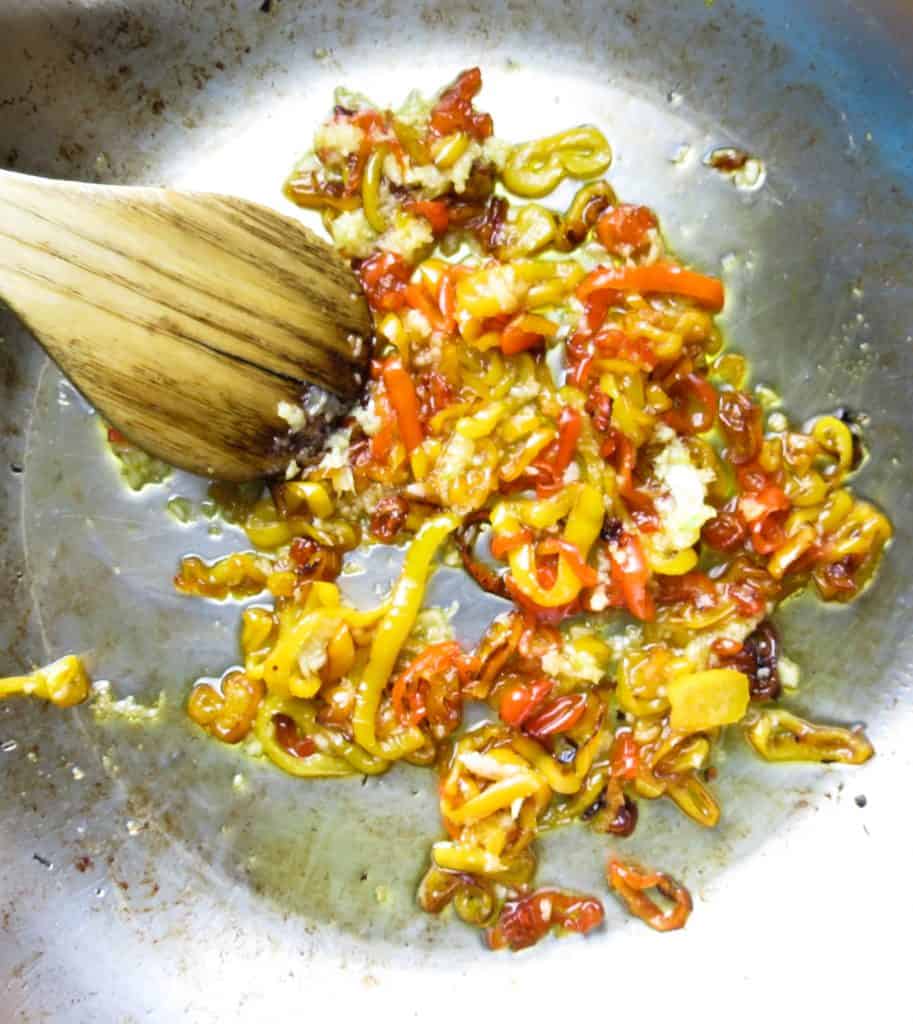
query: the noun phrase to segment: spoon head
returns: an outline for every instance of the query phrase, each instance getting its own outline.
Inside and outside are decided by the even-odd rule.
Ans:
[[[0,210],[9,229],[0,244],[0,292],[76,386],[110,423],[143,450],[185,470],[221,479],[242,481],[283,471],[292,457],[313,458],[357,397],[369,376],[371,316],[357,280],[345,261],[321,239],[290,218],[243,199],[151,189],[104,187],[4,175],[0,185]]]

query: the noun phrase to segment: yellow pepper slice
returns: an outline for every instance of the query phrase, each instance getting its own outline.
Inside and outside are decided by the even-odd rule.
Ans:
[[[526,597],[542,607],[552,608],[567,604],[574,600],[580,592],[582,583],[564,554],[559,555],[558,568],[554,585],[548,589],[542,588],[536,576],[535,552],[532,545],[525,545],[510,552],[508,557],[511,573],[515,582]],[[585,484],[581,486],[565,527],[564,538],[577,548],[582,559],[586,559],[592,546],[599,534],[604,514],[601,492],[593,485]]]
[[[860,731],[853,731],[842,727],[816,725],[779,707],[761,709],[745,729],[745,736],[757,753],[768,762],[834,762],[848,764],[862,764],[873,756],[874,750],[866,736]]]
[[[424,522],[408,550],[401,575],[394,588],[389,608],[374,636],[368,662],[358,688],[352,722],[356,742],[373,754],[384,756],[384,750],[376,735],[376,716],[383,690],[389,679],[401,649],[412,628],[421,605],[434,558],[441,544],[460,524],[460,517],[453,514],[444,514]],[[407,730],[416,750],[425,741],[421,731],[415,728]]]
[[[458,807],[448,808],[446,815],[449,821],[460,825],[486,818],[497,811],[508,807],[516,800],[522,800],[546,788],[542,778],[530,771],[521,774],[517,774],[493,783],[477,795],[472,797]]]
[[[651,570],[657,574],[673,576],[683,575],[689,572],[697,565],[698,559],[696,551],[691,547],[672,554],[658,553],[652,545],[646,545],[647,560]]]
[[[527,204],[519,209],[515,220],[508,225],[507,241],[498,247],[498,257],[502,260],[509,260],[531,255],[545,248],[554,239],[558,224],[556,215],[551,211],[537,204]]]
[[[554,526],[570,513],[579,492],[579,487],[572,485],[552,497],[541,499],[521,499],[500,501],[494,508],[491,515],[491,525],[496,534],[513,533],[519,529],[520,523],[542,530]]]
[[[284,698],[272,695],[260,705],[254,727],[255,733],[266,756],[286,773],[299,777],[337,777],[355,774],[380,774],[390,766],[386,760],[372,756],[360,750],[339,734],[318,725],[312,704],[308,701]],[[301,735],[312,738],[317,749],[309,756],[299,757],[289,752],[277,741],[273,719],[276,714],[284,714],[294,721]]]
[[[739,721],[745,714],[749,701],[749,683],[746,674],[730,669],[713,669],[679,676],[667,684],[667,695],[670,706],[670,724],[673,729],[683,732],[698,732]]]
[[[387,153],[387,146],[380,146],[370,154],[365,166],[361,184],[362,201],[365,217],[372,228],[379,233],[383,233],[387,226],[387,221],[380,208],[380,187],[384,163]]]
[[[671,799],[683,813],[704,827],[713,828],[718,824],[720,816],[720,807],[713,795],[696,776],[691,775],[680,781],[672,781],[667,784],[665,795]]]
[[[571,795],[578,792],[594,761],[603,738],[601,733],[597,732],[576,754],[573,768],[569,771],[563,767],[539,744],[530,738],[520,735],[514,738],[513,743],[518,752],[530,762],[543,777],[553,791],[563,795]]]
[[[327,518],[333,514],[334,508],[334,503],[324,485],[315,481],[292,481],[283,486],[287,504],[290,512],[295,513],[305,503],[311,515],[317,518]]]
[[[838,460],[838,471],[842,474],[850,470],[853,460],[853,439],[851,431],[845,423],[833,416],[823,416],[814,423],[811,434],[823,450],[836,456]]]
[[[88,676],[80,659],[74,655],[68,655],[28,675],[4,678],[0,679],[0,698],[20,694],[34,696],[48,701],[59,707],[69,707],[84,701],[88,696],[90,684]]]
[[[431,147],[432,158],[435,165],[440,168],[445,169],[452,167],[466,151],[469,145],[470,139],[466,132],[458,132],[438,139]]]
[[[599,130],[591,126],[581,126],[558,134],[515,146],[511,149],[502,174],[503,180],[508,189],[520,196],[538,198],[547,195],[568,175],[579,178],[594,177],[604,172],[611,164],[612,154],[608,142]]]
[[[432,846],[432,856],[435,863],[444,870],[456,871],[487,875],[495,874],[505,870],[507,866],[494,854],[484,849],[455,842],[440,841]]]
[[[262,677],[270,691],[282,694],[290,692],[299,697],[310,697],[319,689],[320,681],[316,673],[326,660],[326,648],[337,632],[341,623],[341,617],[333,611],[317,610],[302,614],[299,608],[288,606],[279,612],[279,633],[276,643],[264,663]],[[302,656],[313,664],[310,669],[299,665]]]

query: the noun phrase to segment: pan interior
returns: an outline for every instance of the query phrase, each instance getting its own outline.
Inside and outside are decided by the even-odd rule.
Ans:
[[[911,546],[904,500],[911,487],[910,347],[909,184],[884,106],[911,101],[871,92],[865,108],[838,58],[856,45],[817,4],[787,34],[774,4],[597,5],[571,10],[558,5],[480,16],[466,5],[332,13],[287,4],[230,15],[211,4],[206,18],[191,18],[179,5],[139,6],[119,22],[105,3],[50,23],[14,4],[7,24],[61,71],[42,84],[35,67],[16,65],[49,99],[36,121],[17,112],[18,169],[119,181],[140,180],[239,194],[285,209],[278,188],[342,83],[392,105],[414,87],[432,92],[465,66],[480,64],[498,135],[518,141],[589,121],[602,127],[616,152],[609,178],[621,197],[654,206],[677,253],[726,279],[728,344],[752,357],[756,381],[777,389],[787,410],[806,416],[845,406],[866,413],[872,455],[856,486],[891,513],[898,533],[877,585],[856,604],[836,609],[797,600],[780,615],[786,650],[804,669],[799,709],[838,721],[864,721],[889,765],[905,713],[894,705],[908,683]],[[182,706],[190,681],[233,663],[240,605],[181,600],[170,585],[178,558],[189,551],[210,558],[245,544],[239,531],[204,518],[183,526],[165,512],[169,497],[203,498],[201,483],[179,473],[136,496],[123,487],[94,415],[52,366],[20,384],[30,401],[18,504],[33,620],[47,651],[29,649],[27,657],[87,651],[96,676],[145,705],[166,695],[159,722],[140,728],[80,710],[60,720],[19,706],[4,718],[5,734],[43,735],[55,753],[62,792],[30,827],[51,836],[61,815],[91,828],[95,887],[106,891],[105,857],[123,874],[147,872],[157,887],[146,901],[154,915],[173,915],[176,888],[273,923],[290,913],[295,928],[321,927],[322,940],[387,956],[409,945],[460,964],[478,957],[477,937],[457,924],[416,914],[413,891],[438,827],[433,782],[426,772],[401,767],[378,779],[303,784],[200,737],[185,721]],[[837,769],[764,768],[734,739],[726,745],[717,789],[725,814],[719,829],[704,833],[671,808],[650,804],[628,849],[702,891],[715,892],[724,876],[795,822],[799,811],[839,792],[850,775]],[[545,842],[539,879],[601,893],[605,840],[574,829]],[[435,585],[442,603],[459,600],[458,633],[475,637],[498,607],[456,574],[443,573]],[[702,163],[709,149],[740,144],[763,161],[766,177],[760,188],[740,189]],[[35,768],[18,758],[3,780],[14,792],[27,788]],[[92,801],[69,775],[76,761],[106,796]],[[397,556],[379,552],[371,572],[388,577]],[[0,93],[21,87],[8,63],[0,75]],[[17,353],[29,343],[12,324],[7,332]],[[68,827],[64,859],[83,847]],[[88,50],[76,71],[59,57]],[[610,937],[623,915],[609,905]]]

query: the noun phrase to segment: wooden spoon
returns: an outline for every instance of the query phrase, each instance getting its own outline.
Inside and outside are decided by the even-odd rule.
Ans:
[[[371,315],[358,283],[345,261],[328,245],[292,219],[244,199],[152,188],[97,186],[0,172],[0,297],[18,315],[72,382],[111,424],[142,449],[178,467],[220,479],[240,481],[281,471],[294,454],[311,458],[363,388],[370,354]],[[289,437],[289,418],[297,428]]]

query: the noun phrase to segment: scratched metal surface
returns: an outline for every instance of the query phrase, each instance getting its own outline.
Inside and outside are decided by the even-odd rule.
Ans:
[[[72,649],[85,652],[97,675],[143,703],[167,695],[161,724],[141,728],[17,701],[0,707],[0,976],[4,1019],[30,1021],[255,1021],[279,1013],[371,1012],[375,1018],[452,1017],[484,998],[488,1013],[550,1014],[575,990],[617,1013],[636,1008],[659,977],[670,994],[718,988],[721,1004],[738,997],[741,1017],[770,1013],[769,972],[776,964],[779,1004],[848,1019],[878,985],[886,1002],[902,993],[904,945],[878,939],[913,909],[908,888],[875,899],[859,877],[892,879],[913,852],[904,783],[911,769],[911,473],[913,61],[910,18],[900,0],[872,2],[763,0],[525,4],[304,4],[295,0],[134,3],[6,0],[0,7],[0,163],[23,171],[96,180],[194,185],[282,205],[278,186],[340,82],[392,103],[414,85],[431,90],[465,65],[480,63],[499,133],[515,140],[591,119],[605,129],[617,152],[610,178],[622,195],[655,205],[676,249],[727,279],[729,340],[753,357],[757,380],[778,387],[788,408],[811,414],[844,404],[869,414],[872,455],[858,486],[892,513],[898,537],[876,588],[848,610],[798,602],[781,617],[787,648],[804,669],[800,707],[827,718],[867,722],[880,756],[862,770],[763,768],[732,743],[720,768],[724,823],[705,834],[666,808],[649,806],[630,849],[682,876],[698,904],[686,932],[660,937],[625,919],[609,898],[606,933],[586,942],[552,943],[517,957],[487,955],[467,928],[417,914],[412,893],[437,825],[431,780],[419,771],[397,770],[378,780],[303,784],[200,739],[184,722],[180,706],[190,680],[232,663],[239,607],[180,600],[169,584],[179,554],[230,551],[237,533],[177,525],[163,510],[169,495],[199,496],[199,484],[179,475],[137,497],[122,488],[91,413],[7,314],[0,316],[0,565],[0,672],[17,670]],[[601,892],[605,841],[575,830],[547,842],[540,878]],[[710,147],[742,144],[766,163],[764,187],[742,192],[700,162]],[[438,599],[464,598],[457,626],[466,638],[478,632],[494,607],[445,574],[436,583]],[[474,1002],[440,998],[465,980]],[[379,565],[352,585],[369,587],[391,567]],[[851,941],[853,969],[834,973]],[[904,1019],[899,1001],[879,1019]]]

